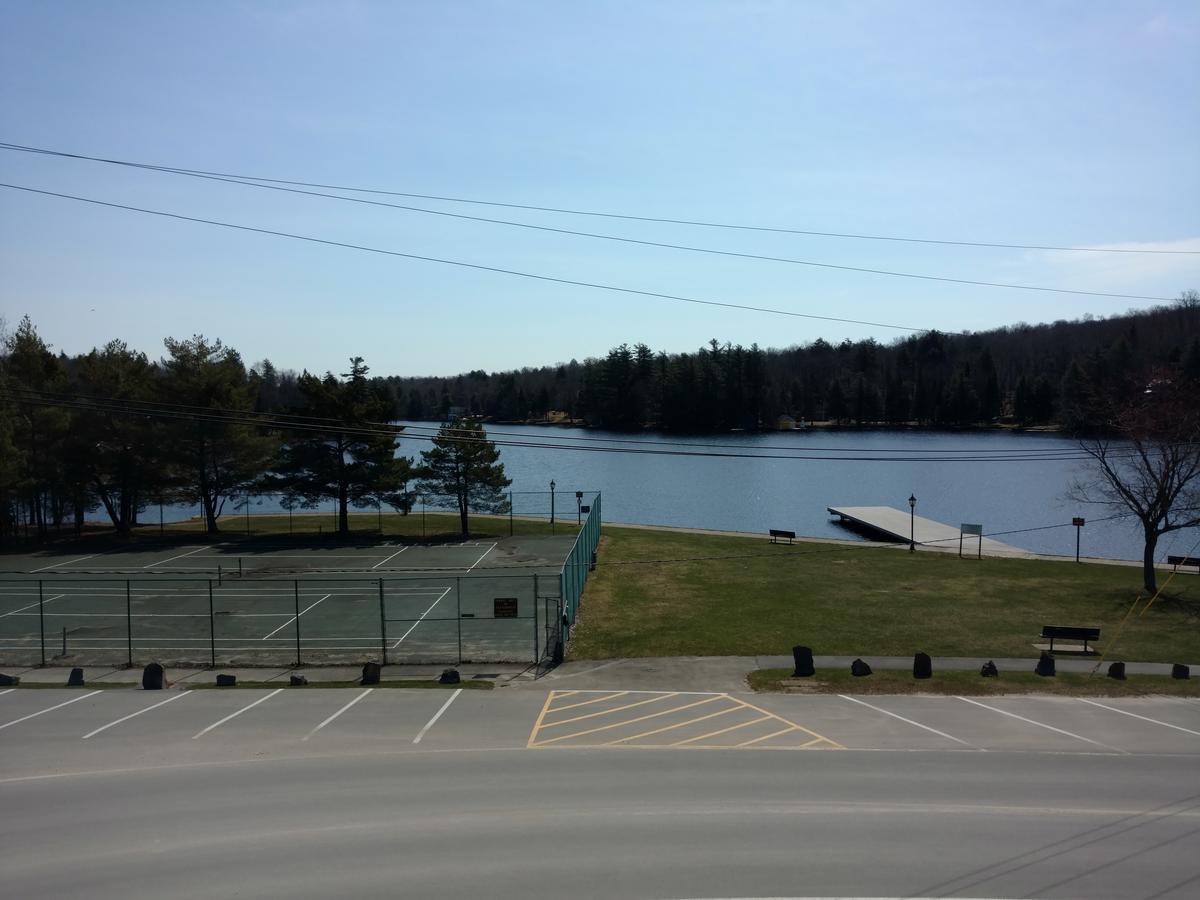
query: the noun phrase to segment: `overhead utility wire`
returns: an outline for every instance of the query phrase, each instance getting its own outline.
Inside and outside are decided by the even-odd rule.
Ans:
[[[986,457],[942,457],[905,456],[876,457],[730,452],[692,452],[666,449],[618,448],[559,444],[547,441],[516,441],[471,437],[449,437],[445,440],[462,443],[478,443],[485,441],[500,446],[601,453],[708,458],[767,459],[808,461],[887,462],[1041,462],[1042,458],[1001,455]],[[355,426],[332,426],[274,421],[255,413],[205,414],[131,407],[124,405],[107,405],[84,398],[55,399],[23,394],[18,390],[14,399],[19,402],[84,411],[112,413],[124,415],[190,421],[208,421],[220,424],[241,425],[328,434],[331,430],[346,434],[399,436],[394,428],[384,429]],[[1086,461],[1090,457],[1080,455],[1052,457],[1054,461]],[[435,436],[412,435],[415,440],[434,442]]]
[[[808,314],[787,310],[696,298],[551,276],[461,261],[402,252],[268,229],[237,224],[105,201],[6,183],[0,183],[0,188],[4,188],[145,214],[242,231],[268,235],[336,247],[507,275],[551,283],[708,306],[766,313],[783,316],[916,332],[923,332],[929,329],[846,318]]]
[[[519,222],[482,217],[299,189],[177,169],[130,163],[122,163],[132,167],[232,184],[367,205],[477,222],[573,236],[688,252],[884,276],[1006,289],[1170,303],[1171,298],[1056,288],[1044,286],[994,282],[827,263],[800,259],[684,245]]]
[[[104,158],[9,143],[0,142],[0,149],[100,162],[110,164],[203,176],[362,193],[560,214],[709,228],[861,240],[988,248],[1077,252],[1178,255],[1200,255],[1200,251],[1094,247],[1081,247],[936,239],[822,231],[621,214],[407,192],[364,188],[175,167]]]

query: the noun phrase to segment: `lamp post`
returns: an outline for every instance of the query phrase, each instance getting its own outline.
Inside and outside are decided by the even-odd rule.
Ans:
[[[577,525],[581,525],[581,517],[582,497],[583,493],[581,490],[577,490],[575,494],[577,502]]]
[[[910,494],[908,501],[910,508],[910,553],[915,553],[915,508],[917,501],[914,495]]]
[[[555,490],[556,484],[554,480],[551,480],[550,485],[551,500],[550,521],[552,528],[552,534],[555,521]]]

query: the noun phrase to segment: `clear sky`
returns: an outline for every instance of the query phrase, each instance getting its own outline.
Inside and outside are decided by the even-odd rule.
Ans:
[[[654,2],[47,2],[0,5],[0,141],[157,164],[351,186],[607,212],[816,230],[1022,244],[1200,250],[1200,4],[1184,2]],[[345,371],[348,356],[363,355],[375,374],[450,374],[585,359],[626,340],[672,351],[690,350],[710,339],[778,347],[816,339],[892,339],[907,332],[627,296],[156,218],[0,189],[0,313],[10,326],[27,312],[53,347],[76,354],[117,336],[158,358],[164,336],[219,336],[252,362],[268,356],[281,368]],[[410,253],[683,296],[914,327],[962,330],[1120,312],[1143,302],[940,283],[683,252],[464,221],[77,161],[0,151],[0,182]],[[1200,256],[1095,254],[886,243],[653,224],[394,198],[407,205],[717,249],[985,281],[1166,297],[1200,286]]]

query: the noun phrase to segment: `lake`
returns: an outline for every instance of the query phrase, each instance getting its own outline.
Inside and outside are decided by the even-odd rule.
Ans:
[[[557,513],[575,513],[574,490],[602,491],[605,522],[654,524],[764,533],[771,528],[789,529],[806,536],[855,537],[827,514],[828,506],[891,506],[905,510],[910,493],[918,499],[916,514],[949,524],[977,523],[1003,543],[1042,553],[1074,555],[1076,537],[1070,518],[1079,515],[1091,520],[1082,531],[1082,554],[1132,559],[1141,557],[1141,537],[1135,519],[1096,522],[1113,512],[1070,502],[1065,496],[1073,480],[1086,474],[1083,463],[1055,457],[1078,454],[1076,441],[1056,435],[1006,432],[804,431],[698,436],[631,435],[572,428],[500,425],[488,429],[496,439],[594,448],[569,450],[503,445],[500,454],[514,491],[544,491],[542,498],[517,496],[517,512],[549,513],[549,481],[555,480]],[[818,459],[710,457],[607,452],[615,448],[649,451],[802,455]],[[1187,553],[1198,537],[1194,529],[1166,536],[1159,544],[1159,555]],[[399,452],[414,457],[429,443],[405,436]],[[432,432],[433,423],[410,423],[410,434]],[[903,461],[903,457],[936,458],[940,461]],[[1043,530],[1001,535],[996,534],[1032,528]],[[883,458],[869,460],[832,458],[838,456]]]

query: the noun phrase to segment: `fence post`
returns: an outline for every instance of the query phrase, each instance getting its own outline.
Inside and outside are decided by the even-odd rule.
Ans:
[[[421,519],[422,539],[425,539],[426,535],[425,510],[425,499],[423,494],[421,497]]]
[[[462,624],[461,601],[461,577],[456,577],[456,614],[458,645],[458,665],[462,665]]]
[[[213,597],[213,586],[212,581],[210,578],[207,583],[208,587],[209,614],[210,620],[210,667],[215,668],[216,662],[215,639],[215,619]]]
[[[513,520],[514,516],[514,492],[510,491],[509,500],[509,522],[510,536],[513,536],[514,532],[514,524]]]
[[[133,667],[132,619],[131,612],[131,595],[130,580],[126,579],[126,608],[127,630],[127,664],[129,668]]]
[[[379,605],[381,628],[381,656],[383,665],[388,665],[387,651],[386,620],[383,579],[381,576],[378,583]]]
[[[38,591],[39,599],[38,603],[39,613],[39,624],[41,655],[41,666],[45,668],[46,662],[45,639],[44,616],[44,601],[43,582],[39,579],[38,586]]]
[[[301,651],[300,616],[299,600],[298,579],[294,579],[295,628],[296,665],[298,669],[302,664]]]
[[[536,665],[540,660],[539,651],[538,612],[539,605],[538,590],[538,576],[536,572],[532,574],[533,586],[533,615],[532,619],[534,623],[534,647],[533,664]]]

